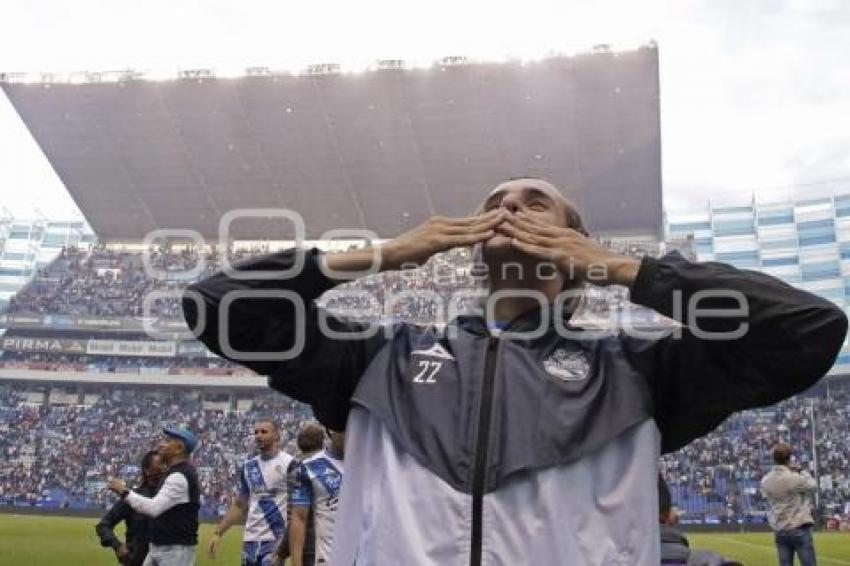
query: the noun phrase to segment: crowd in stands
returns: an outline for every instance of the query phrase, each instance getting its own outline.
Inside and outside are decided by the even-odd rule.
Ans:
[[[335,288],[327,293],[319,303],[337,313],[354,318],[368,319],[403,320],[411,322],[445,322],[450,312],[465,313],[473,309],[480,284],[469,271],[472,260],[469,250],[461,248],[437,256],[419,269],[389,272],[362,278]]]
[[[846,432],[850,424],[850,385],[831,383],[828,393],[808,397],[798,396],[766,409],[746,411],[733,415],[716,430],[673,454],[662,458],[662,472],[671,488],[683,522],[709,522],[713,523],[748,522],[762,523],[766,521],[766,502],[759,489],[759,482],[772,465],[771,449],[778,441],[789,443],[794,449],[795,458],[802,468],[821,481],[817,501],[820,518],[837,516],[850,518],[850,441]]]
[[[50,395],[32,395],[32,386],[0,382],[0,505],[88,508],[104,508],[112,499],[105,489],[105,481],[111,477],[124,477],[134,482],[139,474],[138,461],[145,451],[154,447],[163,425],[181,424],[199,432],[200,444],[193,456],[202,482],[204,513],[215,516],[225,508],[235,487],[234,480],[239,462],[252,452],[253,421],[256,417],[271,415],[280,421],[284,449],[295,454],[294,437],[301,422],[310,416],[309,409],[284,397],[263,392],[234,394],[234,398],[211,402],[196,392],[184,389],[173,390],[112,388],[96,393],[65,394],[59,403],[50,401]]]
[[[275,415],[283,427],[284,446],[292,452],[295,430],[310,414],[309,408],[269,392],[224,394],[225,400],[204,398],[197,390],[112,387],[94,394],[84,392],[54,396],[40,391],[33,394],[34,386],[0,381],[0,505],[103,508],[111,500],[102,485],[109,476],[135,477],[139,456],[154,443],[159,429],[165,424],[183,423],[199,432],[202,442],[194,457],[203,479],[205,514],[214,515],[224,509],[233,490],[233,478],[240,459],[251,453],[251,421],[258,415]],[[662,458],[662,472],[670,486],[683,523],[765,523],[766,503],[758,490],[759,481],[771,467],[770,450],[777,441],[791,442],[801,466],[819,479],[819,518],[850,517],[850,441],[846,432],[850,424],[850,385],[834,385],[827,391],[810,397],[797,397],[767,409],[747,411],[735,415],[715,431],[675,453]]]
[[[250,375],[254,373],[243,366],[218,357],[189,357],[185,356],[169,357],[116,356],[45,352],[13,352],[7,351],[0,353],[0,368],[15,369],[27,369],[45,371],[70,371],[108,373],[168,373],[172,374],[191,373],[214,375]]]
[[[199,430],[205,441],[196,456],[204,480],[206,513],[216,514],[229,496],[235,463],[251,450],[249,438],[251,420],[258,414],[272,412],[284,423],[287,443],[298,425],[309,413],[305,408],[265,391],[254,394],[249,407],[208,407],[198,392],[111,388],[96,396],[85,396],[75,403],[53,403],[46,397],[38,403],[21,393],[21,386],[0,382],[0,505],[35,505],[104,506],[107,501],[102,482],[111,474],[133,475],[141,450],[150,446],[161,423],[180,421]],[[662,460],[662,468],[684,522],[765,522],[765,503],[758,490],[758,481],[770,468],[770,447],[781,439],[795,447],[801,464],[820,479],[819,516],[850,516],[850,427],[850,389],[835,385],[828,394],[790,399],[772,408],[735,414],[716,431]],[[142,316],[142,299],[153,290],[175,290],[175,296],[155,303],[153,315],[177,319],[182,315],[177,292],[191,281],[180,275],[204,260],[203,276],[221,269],[215,252],[160,248],[148,254],[152,265],[164,275],[150,278],[139,253],[100,247],[89,250],[69,248],[12,300],[10,312],[131,317]],[[460,249],[438,256],[418,270],[384,273],[339,286],[324,295],[319,302],[337,313],[355,318],[384,321],[443,322],[451,312],[468,312],[477,304],[476,292],[481,288],[470,270],[470,250]],[[147,357],[5,352],[0,359],[0,367],[128,373],[158,372],[233,375],[251,372],[225,360],[203,356]],[[632,308],[621,289],[589,292],[584,315],[601,321]],[[231,261],[271,251],[266,245],[230,253]],[[653,248],[632,245],[620,250],[637,256],[656,253]],[[649,324],[665,323],[644,308],[637,316]]]
[[[141,252],[122,251],[107,247],[96,247],[90,250],[69,247],[12,299],[7,312],[11,314],[61,314],[109,317],[140,317],[144,315],[173,319],[183,317],[178,292],[197,278],[209,275],[221,269],[220,258],[214,250],[195,251],[190,248],[177,249],[163,248],[149,250],[146,261]],[[476,285],[469,273],[469,250],[461,249],[440,256],[423,269],[381,274],[339,287],[328,295],[326,302],[330,308],[361,318],[377,318],[390,317],[408,320],[434,320],[438,315],[438,300],[445,301],[444,312],[451,297],[458,291],[475,289]],[[271,251],[268,246],[256,246],[228,254],[231,263]],[[417,291],[419,296],[390,301],[389,296],[403,292]],[[144,299],[154,292],[170,295],[150,301],[148,311],[144,312]],[[188,277],[202,259],[205,267],[194,277]],[[360,297],[352,296],[351,291],[363,292]],[[439,297],[435,300],[429,294]]]
[[[196,251],[190,248],[159,248],[148,251],[146,261],[142,253],[101,246],[89,250],[69,247],[10,301],[8,313],[15,314],[83,315],[105,317],[137,317],[148,316],[166,319],[182,319],[179,291],[197,278],[209,275],[221,269],[220,257],[214,249]],[[422,268],[376,274],[338,287],[325,294],[320,303],[332,310],[353,318],[421,322],[446,321],[452,314],[469,312],[477,305],[476,293],[480,293],[481,279],[473,276],[471,250],[460,248],[434,257]],[[272,251],[268,245],[258,245],[227,254],[231,263]],[[656,248],[620,244],[618,250],[636,256],[659,253]],[[204,267],[196,277],[188,277],[202,259]],[[145,297],[150,297],[147,313],[144,308]],[[607,242],[609,246],[617,247],[615,242]]]
[[[215,249],[196,251],[189,247],[174,248],[170,247],[151,248],[145,256],[140,252],[100,245],[90,248],[65,247],[57,259],[44,269],[40,270],[35,278],[10,301],[8,313],[63,314],[114,317],[139,317],[144,315],[168,318],[180,318],[181,312],[178,291],[191,281],[211,274],[220,269],[219,258]],[[245,258],[268,252],[269,248],[263,245],[234,251],[228,254],[231,262],[237,262]],[[174,294],[151,302],[148,312],[144,312],[144,298],[153,292]],[[190,277],[202,259],[205,265],[194,277]]]

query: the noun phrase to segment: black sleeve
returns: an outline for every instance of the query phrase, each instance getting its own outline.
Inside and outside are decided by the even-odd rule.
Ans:
[[[320,253],[316,250],[290,250],[241,262],[234,267],[236,271],[274,272],[290,269],[303,257],[303,268],[294,277],[269,279],[233,278],[222,271],[188,287],[183,299],[184,316],[190,328],[195,329],[202,314],[201,326],[194,333],[212,352],[269,377],[269,386],[294,399],[310,404],[318,420],[333,430],[344,430],[350,400],[359,379],[374,355],[386,341],[385,329],[379,329],[367,338],[332,338],[325,335],[319,324],[321,316],[335,332],[351,334],[367,330],[366,326],[338,318],[317,307],[313,301],[336,284],[322,273],[318,264]],[[297,310],[292,301],[280,298],[242,298],[233,301],[227,309],[229,318],[227,326],[220,324],[220,306],[229,292],[282,291],[295,293],[304,306],[305,317],[297,316]],[[284,361],[242,359],[237,355],[228,355],[223,351],[221,338],[226,337],[232,350],[239,352],[284,352],[292,348],[299,333],[304,337],[304,347],[296,357]],[[203,313],[199,312],[195,296],[201,296]]]
[[[675,252],[660,259],[644,258],[632,288],[631,300],[682,322],[683,327],[656,341],[646,342],[630,352],[647,371],[653,393],[656,420],[661,431],[663,452],[673,451],[712,430],[733,412],[773,404],[807,389],[828,372],[840,350],[847,331],[847,318],[842,310],[823,298],[788,285],[763,273],[738,269],[722,263],[692,263]],[[689,318],[696,312],[690,308],[735,310],[742,303],[728,294],[737,293],[747,308],[747,314],[728,318]],[[747,325],[739,338],[722,340],[708,339],[699,333],[734,332],[742,323]],[[709,298],[704,292],[722,291],[725,296]],[[699,295],[704,298],[690,305]]]
[[[106,547],[117,548],[121,543],[114,533],[114,529],[117,524],[127,519],[133,511],[130,507],[123,499],[116,502],[99,521],[95,527],[96,534],[99,537],[101,546]]]

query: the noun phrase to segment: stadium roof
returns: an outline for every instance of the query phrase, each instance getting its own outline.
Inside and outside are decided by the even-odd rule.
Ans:
[[[221,216],[234,209],[287,208],[303,216],[308,240],[336,228],[370,229],[380,236],[392,236],[434,214],[463,215],[471,212],[492,186],[509,177],[540,175],[563,187],[583,211],[592,231],[656,235],[661,231],[661,191],[658,68],[657,48],[650,46],[633,51],[550,58],[532,63],[468,63],[460,58],[425,69],[386,68],[357,74],[340,73],[333,65],[315,67],[306,75],[264,73],[238,78],[218,78],[206,71],[187,72],[173,81],[144,80],[129,72],[113,82],[61,83],[49,78],[28,85],[0,76],[4,90],[98,236],[105,240],[140,240],[153,229],[194,230],[206,238],[217,238]],[[292,238],[291,224],[277,217],[234,221],[230,235],[241,240]]]

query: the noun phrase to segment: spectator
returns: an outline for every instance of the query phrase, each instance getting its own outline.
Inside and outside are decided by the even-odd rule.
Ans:
[[[812,518],[810,496],[818,489],[814,479],[797,465],[791,463],[792,450],[788,444],[780,443],[773,448],[774,467],[762,480],[761,487],[770,504],[768,516],[775,535],[775,541],[780,566],[793,566],[795,553],[802,566],[815,566],[816,560],[812,531],[814,522]]]
[[[680,530],[676,527],[677,517],[672,505],[672,499],[668,486],[659,474],[658,483],[660,536],[661,544],[661,565],[706,566],[721,566],[728,565],[720,555],[708,550],[691,550],[688,540]]]

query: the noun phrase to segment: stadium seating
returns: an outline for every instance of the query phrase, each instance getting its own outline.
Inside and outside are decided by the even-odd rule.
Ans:
[[[766,503],[759,490],[759,482],[772,465],[770,448],[779,441],[789,442],[795,448],[795,455],[803,468],[820,479],[819,504],[821,517],[846,514],[845,503],[850,495],[850,469],[848,459],[849,440],[845,432],[850,424],[850,388],[847,384],[831,382],[828,395],[823,391],[817,395],[793,398],[767,409],[741,412],[733,416],[712,433],[694,442],[674,454],[662,458],[662,471],[669,484],[684,523],[766,522]]]
[[[162,426],[179,422],[198,432],[201,442],[193,457],[198,468],[203,489],[203,512],[208,515],[217,515],[222,511],[235,487],[234,481],[240,460],[252,452],[253,418],[272,414],[281,423],[283,448],[294,454],[294,435],[300,423],[310,416],[309,409],[288,399],[263,392],[202,395],[189,389],[172,390],[112,388],[102,394],[50,393],[35,389],[33,385],[0,381],[0,505],[79,508],[103,508],[113,499],[105,489],[105,480],[120,475],[132,481],[139,476],[138,462],[145,451],[154,447]],[[76,396],[77,404],[67,404],[67,396]]]
[[[211,400],[210,394],[174,387],[165,391],[148,387],[114,386],[105,391],[45,390],[30,384],[0,381],[0,505],[58,507],[101,508],[111,500],[102,483],[111,475],[137,475],[136,464],[143,450],[151,446],[160,424],[181,421],[198,430],[203,440],[196,457],[204,484],[204,513],[220,514],[231,492],[236,465],[251,449],[249,434],[252,419],[259,414],[272,413],[284,423],[284,443],[292,450],[292,435],[310,409],[265,391],[228,393],[225,399]],[[788,441],[796,448],[802,464],[820,478],[819,505],[822,517],[846,514],[845,503],[850,497],[850,409],[850,387],[833,380],[828,391],[792,399],[768,409],[740,413],[727,420],[717,431],[662,459],[662,468],[684,522],[765,522],[765,503],[758,490],[759,479],[770,468],[770,448],[778,439]],[[203,276],[221,268],[215,253],[161,248],[151,252],[150,262],[168,277],[147,277],[140,253],[97,247],[91,250],[68,248],[13,299],[10,314],[81,315],[122,318],[142,316],[142,298],[152,290],[179,290],[189,282],[179,275],[204,260]],[[327,308],[344,315],[367,320],[402,320],[427,323],[444,321],[452,295],[459,291],[471,293],[478,287],[469,271],[470,251],[457,250],[436,257],[420,270],[380,274],[335,288],[320,299]],[[0,368],[90,372],[241,375],[251,373],[243,367],[215,357],[179,355],[171,357],[115,356],[73,353],[5,351],[0,358]],[[630,306],[622,292],[593,290],[587,305],[587,315],[602,320]],[[178,319],[181,314],[178,298],[159,300],[152,315]],[[256,246],[230,255],[233,261],[270,251],[267,246]],[[639,256],[658,252],[648,247],[628,245],[622,251]],[[649,310],[638,313],[649,325],[661,322]],[[460,313],[472,307],[475,299],[468,297],[455,306]],[[411,291],[419,292],[396,301],[391,297]]]
[[[178,291],[191,281],[181,276],[198,265],[203,252],[204,268],[198,277],[203,277],[221,269],[218,255],[210,251],[198,252],[188,249],[161,248],[149,251],[149,264],[160,273],[155,277],[145,271],[142,252],[117,251],[103,246],[88,250],[69,247],[31,282],[12,298],[7,313],[13,314],[86,315],[108,317],[140,317],[145,315],[179,320],[182,314],[178,297],[153,300],[148,314],[143,312],[143,298],[153,291]],[[467,312],[475,301],[467,297],[453,300],[457,293],[472,293],[479,287],[470,272],[471,256],[469,249],[457,249],[437,256],[420,269],[379,274],[337,287],[323,297],[322,303],[335,312],[351,317],[376,320],[388,319],[427,323],[445,319],[451,308],[456,312]],[[268,246],[256,246],[229,254],[230,262],[269,252]],[[620,243],[618,250],[638,257],[658,253],[658,249]]]
[[[78,403],[69,404],[67,396],[47,393],[28,384],[0,382],[0,505],[89,508],[105,506],[111,498],[103,489],[105,479],[115,474],[131,478],[138,473],[136,464],[143,451],[152,446],[160,425],[182,421],[200,432],[202,443],[195,457],[204,485],[204,512],[218,515],[232,492],[234,474],[240,458],[251,452],[250,434],[252,419],[258,415],[275,414],[283,425],[284,447],[293,451],[293,432],[310,413],[307,407],[266,392],[225,394],[223,402],[189,389],[170,390],[113,388],[102,394],[74,394]],[[732,417],[716,431],[662,460],[662,468],[684,523],[764,522],[765,502],[758,490],[759,480],[770,467],[770,448],[778,439],[792,442],[804,467],[814,474],[813,425],[817,428],[818,474],[821,478],[820,505],[822,516],[844,515],[844,503],[850,496],[850,441],[845,432],[850,424],[850,385],[834,385],[828,393],[791,399],[769,409],[742,412]]]

